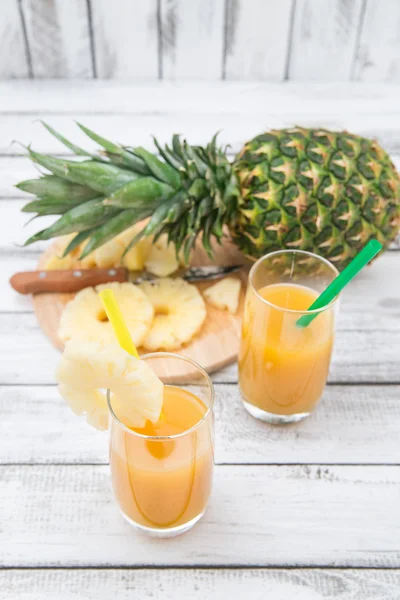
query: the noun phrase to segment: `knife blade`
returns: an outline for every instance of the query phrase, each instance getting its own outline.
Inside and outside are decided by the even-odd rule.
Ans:
[[[51,270],[30,271],[17,273],[11,277],[10,283],[14,290],[22,294],[52,293],[72,293],[77,292],[87,287],[92,287],[103,283],[116,282],[125,282],[130,281],[137,284],[158,278],[150,273],[130,272],[124,266],[106,269],[97,269]],[[179,270],[174,276],[178,276],[189,282],[194,282],[218,279],[239,270],[243,265],[236,264],[228,266],[202,266]]]

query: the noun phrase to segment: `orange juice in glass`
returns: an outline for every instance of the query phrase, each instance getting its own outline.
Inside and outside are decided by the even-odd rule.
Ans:
[[[251,269],[246,297],[239,358],[239,383],[244,406],[252,416],[273,424],[288,423],[301,420],[309,415],[321,397],[326,383],[334,340],[335,320],[338,304],[337,299],[325,308],[314,311],[318,316],[307,326],[302,328],[296,323],[318,296],[339,273],[329,261],[312,253],[294,250],[272,252],[258,260]]]
[[[211,491],[214,461],[213,387],[210,379],[203,369],[192,360],[175,354],[160,352],[143,356],[140,360],[145,360],[164,383],[164,397],[161,417],[157,423],[147,422],[144,428],[130,429],[121,422],[113,409],[110,394],[108,400],[111,415],[110,436],[110,462],[113,488],[116,499],[124,517],[137,528],[157,537],[170,537],[184,532],[191,528],[204,514]]]

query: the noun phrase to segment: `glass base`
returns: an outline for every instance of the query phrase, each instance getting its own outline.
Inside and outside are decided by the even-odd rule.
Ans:
[[[121,511],[120,511],[125,520],[133,527],[151,537],[164,538],[169,538],[177,536],[186,532],[192,528],[202,517],[205,511],[204,511],[190,521],[181,525],[176,527],[166,528],[152,528],[141,525],[132,520],[126,515]]]
[[[311,414],[308,412],[304,413],[300,413],[288,415],[281,415],[265,411],[248,402],[244,400],[242,395],[242,402],[245,408],[250,415],[257,419],[270,424],[277,425],[296,423],[306,418]]]

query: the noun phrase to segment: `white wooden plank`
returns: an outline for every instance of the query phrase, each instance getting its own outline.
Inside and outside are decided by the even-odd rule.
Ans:
[[[98,78],[158,78],[158,51],[157,0],[119,0],[117,4],[108,0],[96,0],[91,2],[92,11],[96,69]]]
[[[0,197],[22,197],[26,199],[30,196],[23,192],[14,187],[18,181],[31,178],[35,178],[39,176],[38,169],[25,157],[9,155],[7,156],[0,156]]]
[[[67,137],[89,149],[93,149],[97,146],[79,130],[73,120],[81,122],[99,134],[119,143],[137,146],[141,145],[154,150],[152,134],[162,143],[170,143],[173,133],[181,133],[192,144],[208,144],[215,133],[220,130],[218,140],[221,145],[230,144],[230,152],[235,153],[241,149],[244,143],[253,137],[271,129],[289,127],[299,123],[306,127],[324,127],[334,130],[345,130],[372,138],[376,138],[389,153],[400,153],[400,121],[399,114],[383,112],[375,115],[365,114],[315,114],[306,115],[297,112],[295,105],[290,112],[282,115],[270,112],[266,106],[263,114],[244,113],[240,116],[230,113],[210,115],[201,113],[194,115],[182,113],[174,116],[167,114],[150,114],[95,116],[84,114],[75,114],[73,119],[69,116],[44,114],[40,117]],[[37,119],[26,115],[1,115],[0,120],[0,129],[2,133],[0,141],[0,154],[24,154],[26,150],[20,145],[11,143],[14,139],[26,145],[30,143],[35,150],[40,152],[65,153],[64,146],[50,134]]]
[[[57,217],[53,216],[46,216],[34,221],[28,223],[33,215],[21,212],[22,207],[29,200],[30,196],[26,194],[24,199],[0,200],[0,211],[4,208],[4,218],[0,219],[0,250],[3,249],[3,255],[5,255],[4,249],[10,250],[10,254],[15,257],[24,254],[36,256],[47,247],[48,242],[41,242],[37,244],[23,248],[22,246],[27,238],[43,227],[49,226]]]
[[[4,255],[0,248],[0,260],[2,268],[2,275],[3,285],[0,286],[2,299],[0,297],[0,311],[7,312],[11,311],[16,312],[32,312],[33,308],[32,304],[31,297],[22,295],[15,292],[8,283],[11,276],[17,272],[36,269],[38,258],[36,254],[21,252],[17,248],[15,253]]]
[[[225,75],[226,79],[254,80],[274,80],[281,81],[285,78],[293,4],[293,0],[281,0],[277,2],[273,0],[228,0],[226,32],[226,56]]]
[[[27,53],[24,36],[23,25],[17,0],[2,0],[1,6],[0,29],[0,78],[25,77],[29,77],[29,67]]]
[[[350,79],[352,66],[357,44],[357,34],[361,19],[362,0],[354,0],[350,2],[339,0],[296,0],[289,67],[289,79],[304,80],[343,80]]]
[[[156,597],[165,600],[203,600],[208,597],[217,600],[249,598],[253,600],[263,600],[267,597],[277,600],[287,600],[291,598],[298,600],[374,600],[398,600],[398,592],[400,585],[400,574],[398,570],[341,569],[289,569],[193,569],[130,569],[106,570],[88,569],[70,570],[66,569],[24,570],[0,571],[0,600],[10,600],[12,594],[20,600],[70,600],[75,596],[81,600],[108,600],[113,597],[122,600],[131,600],[136,596],[142,600],[152,600]]]
[[[221,79],[223,64],[223,54],[224,14],[225,0],[192,0],[188,2],[184,0],[160,0],[161,50],[161,71],[162,79],[189,79],[206,80]]]
[[[66,2],[62,0],[22,0],[22,7],[25,20],[34,77],[42,77],[87,78],[93,76],[87,4],[86,0],[70,0]]]
[[[0,468],[1,497],[0,565],[5,566],[75,566],[212,565],[305,566],[400,567],[400,522],[398,508],[400,497],[400,469],[396,467],[238,466],[216,466],[213,493],[205,518],[187,535],[169,540],[146,539],[143,535],[136,535],[120,515],[111,493],[108,466],[9,466]]]
[[[378,81],[383,80],[400,81],[400,39],[399,35],[400,25],[400,3],[396,0],[387,0],[383,2],[379,0],[366,0],[366,5],[359,45],[357,52],[353,74],[355,79],[366,81]]]
[[[255,82],[159,82],[155,81],[136,83],[127,81],[87,80],[78,82],[71,80],[18,80],[14,81],[0,81],[0,111],[35,115],[47,113],[68,114],[96,113],[107,114],[157,113],[170,114],[173,119],[179,113],[192,114],[245,114],[251,107],[251,112],[258,115],[266,113],[286,115],[294,110],[300,115],[375,115],[385,112],[399,113],[400,85],[384,83],[334,82],[312,83],[291,82],[279,83]]]
[[[386,316],[367,327],[369,319],[365,318],[361,322],[361,330],[357,330],[357,315],[347,313],[345,318],[346,324],[338,329],[329,380],[333,382],[381,383],[392,382],[399,382],[400,337],[398,320],[390,316]],[[2,344],[0,348],[0,384],[48,384],[54,382],[54,373],[59,357],[41,331],[33,314],[15,313],[0,313],[0,329],[2,336]],[[234,365],[215,374],[212,379],[221,382],[237,382],[237,367]]]
[[[294,427],[273,427],[256,421],[243,409],[237,385],[216,384],[215,422],[216,434],[215,461],[220,464],[400,464],[400,450],[398,442],[398,433],[400,429],[400,386],[327,386],[321,403],[311,417]],[[71,464],[104,464],[108,462],[107,433],[96,431],[87,424],[85,419],[76,417],[60,397],[55,386],[0,386],[0,464],[66,463]]]

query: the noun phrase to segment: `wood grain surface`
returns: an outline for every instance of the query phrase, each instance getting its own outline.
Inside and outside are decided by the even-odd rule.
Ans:
[[[390,466],[234,466],[216,466],[212,496],[206,515],[189,534],[169,540],[152,539],[133,532],[131,526],[122,520],[112,495],[108,466],[50,466],[0,466],[1,497],[0,512],[2,527],[0,533],[0,566],[66,566],[157,566],[220,565],[233,566],[305,566],[400,567],[400,520],[394,519],[400,500],[400,468]]]
[[[62,0],[22,0],[22,8],[33,78],[40,78],[44,77],[71,78],[91,78],[93,74],[90,37],[88,7],[86,0],[70,0],[66,3]]]
[[[399,252],[395,249],[385,254],[354,281],[342,297],[333,362],[323,400],[309,419],[292,427],[270,427],[255,421],[243,410],[237,388],[237,365],[233,365],[213,374],[216,392],[216,475],[212,501],[204,520],[190,533],[174,540],[149,540],[134,533],[119,516],[111,494],[107,463],[107,435],[90,429],[83,420],[74,416],[58,395],[52,374],[60,357],[42,333],[34,317],[31,299],[17,295],[8,287],[8,277],[15,271],[33,268],[47,244],[21,247],[22,241],[39,227],[33,222],[24,229],[23,194],[12,185],[38,173],[12,140],[17,138],[41,150],[69,154],[33,121],[43,117],[80,144],[72,119],[78,117],[114,139],[150,145],[149,131],[165,134],[180,130],[200,141],[222,125],[227,126],[226,138],[237,150],[250,135],[275,122],[279,127],[290,121],[324,124],[374,134],[388,149],[400,167],[399,86],[386,84],[335,84],[195,83],[61,82],[33,81],[0,82],[0,257],[2,272],[0,287],[0,555],[0,600],[51,600],[128,598],[190,600],[235,598],[321,600],[399,600],[400,549],[399,544],[400,457],[399,452],[400,297]],[[380,39],[384,48],[388,34],[383,27]]]
[[[225,6],[225,0],[190,0],[189,4],[186,0],[160,0],[160,75],[162,79],[174,80],[179,79],[194,79],[194,73],[196,80],[220,80],[223,68],[223,37]]]
[[[0,77],[26,77],[111,78],[115,80],[174,80],[180,78],[211,81],[216,79],[338,81],[358,79],[374,81],[399,81],[400,46],[398,37],[399,5],[395,0],[145,0],[2,0],[0,62]]]
[[[398,433],[400,429],[400,385],[328,385],[316,410],[310,417],[298,425],[287,427],[269,426],[255,420],[243,409],[237,384],[216,384],[215,421],[216,438],[215,445],[215,460],[217,464],[377,464],[400,465],[400,448],[398,442]],[[30,387],[22,385],[2,385],[0,391],[0,464],[106,464],[108,460],[107,434],[88,427],[85,418],[77,418],[59,395],[55,385]]]
[[[175,600],[179,599],[192,600],[239,598],[249,597],[253,600],[263,600],[267,597],[276,600],[286,600],[293,598],[300,600],[399,600],[400,575],[398,571],[373,569],[289,569],[191,569],[133,569],[122,568],[105,570],[91,569],[0,570],[0,600],[9,600],[12,593],[20,600],[70,600],[75,596],[82,600],[92,600],[116,598],[120,600],[132,600],[136,595],[143,600]]]

